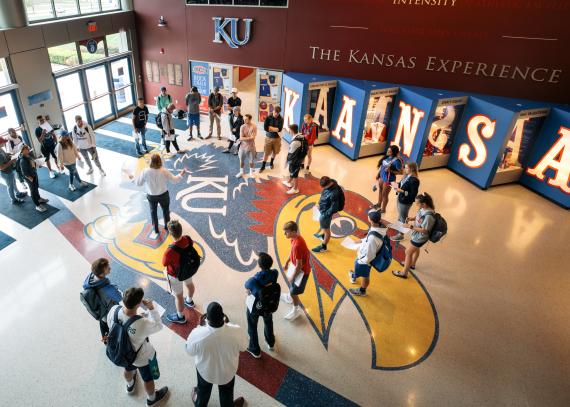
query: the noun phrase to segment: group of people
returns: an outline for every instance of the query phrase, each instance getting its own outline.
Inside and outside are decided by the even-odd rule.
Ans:
[[[0,172],[6,184],[9,197],[13,205],[22,204],[28,192],[38,212],[45,212],[48,199],[42,198],[39,191],[40,186],[37,169],[45,164],[52,179],[67,170],[69,177],[69,183],[68,187],[70,191],[76,191],[75,181],[76,179],[80,188],[87,186],[86,182],[82,181],[76,167],[77,162],[83,161],[88,165],[87,175],[93,173],[92,159],[95,163],[102,176],[106,175],[99,160],[93,128],[87,123],[79,115],[75,117],[75,124],[71,132],[57,128],[50,123],[48,116],[39,115],[37,118],[38,126],[35,130],[35,135],[40,146],[41,155],[34,152],[32,147],[24,142],[23,138],[12,128],[8,129],[8,138],[0,137]],[[59,129],[59,136],[55,131]]]

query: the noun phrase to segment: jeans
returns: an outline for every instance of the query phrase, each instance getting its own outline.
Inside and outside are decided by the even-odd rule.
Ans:
[[[213,133],[213,129],[214,121],[216,124],[216,128],[218,137],[221,137],[221,129],[220,114],[210,112],[209,115],[210,120],[208,137],[211,137]]]
[[[412,205],[413,204],[404,204],[397,201],[397,205],[398,219],[400,222],[405,223]]]
[[[150,205],[152,224],[153,224],[154,230],[157,234],[159,233],[158,218],[157,212],[158,208],[158,205],[160,205],[163,213],[165,228],[170,220],[169,206],[170,202],[169,192],[167,191],[160,195],[146,195]]]
[[[71,164],[69,165],[65,165],[65,168],[68,170],[69,174],[69,184],[72,185],[74,181],[75,177],[80,183],[82,182],[76,168],[76,164]]]
[[[16,186],[15,171],[12,171],[7,173],[3,172],[0,172],[1,177],[3,178],[6,183],[8,194],[12,202],[16,201],[17,197],[18,191]]]
[[[40,206],[40,202],[39,185],[38,176],[36,175],[31,182],[27,177],[25,179],[29,189],[31,196],[32,199],[35,205],[36,206]]]
[[[197,398],[194,406],[201,407],[207,407],[211,394],[213,384],[208,382],[203,378],[201,377],[200,373],[196,370],[197,376]],[[221,407],[233,407],[234,403],[233,396],[234,398],[234,392],[235,376],[231,381],[223,385],[218,385],[220,404]]]
[[[146,127],[142,127],[144,128],[137,129],[140,135],[140,142],[139,139],[135,138],[135,145],[137,154],[142,155],[141,146],[147,151],[149,150],[146,144]]]
[[[171,142],[172,144],[178,153],[179,149],[180,150],[179,146],[176,140],[177,139],[175,139],[171,141],[169,140],[165,140],[165,146],[167,153],[170,153],[170,146]]]
[[[255,312],[250,312],[248,308],[246,311],[247,317],[248,330],[249,338],[249,344],[248,348],[253,352],[258,354],[261,350],[259,344],[257,328],[258,322],[260,315]],[[264,336],[266,341],[269,346],[273,346],[275,343],[275,338],[273,329],[273,325],[272,314],[267,314],[269,315],[262,316],[264,323]]]
[[[98,157],[98,153],[96,147],[91,147],[87,149],[80,149],[80,152],[84,158],[86,163],[91,170],[92,168],[92,164],[88,154],[90,154],[92,159],[100,170],[102,168]]]

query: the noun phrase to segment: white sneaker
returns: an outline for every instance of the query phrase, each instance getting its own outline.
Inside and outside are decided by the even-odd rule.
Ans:
[[[288,304],[292,304],[293,302],[291,297],[289,293],[281,293],[280,296],[280,300],[283,301]]]
[[[284,318],[290,321],[292,321],[301,315],[301,312],[300,307],[296,306],[294,306],[290,312],[284,316]]]
[[[292,186],[289,181],[285,180],[283,180],[282,183],[289,188],[292,188]]]
[[[149,236],[149,238],[153,240],[157,239],[159,235],[154,231],[152,231]]]
[[[102,169],[98,169],[100,170],[100,174],[103,176],[106,176],[106,174],[104,170]]]
[[[348,273],[349,279],[351,284],[355,284],[357,283],[355,277],[354,279],[354,275],[353,272],[349,271]]]
[[[93,168],[89,168],[89,169],[86,174],[89,175],[93,173]]]
[[[276,345],[272,346],[271,346],[268,344],[266,344],[266,347],[268,351],[274,352],[276,349]]]
[[[243,170],[242,172],[241,170],[237,175],[236,173],[236,178],[243,178],[244,174]]]
[[[36,206],[35,208],[38,212],[42,213],[48,210],[47,209],[45,206],[44,206],[40,204],[41,205]]]
[[[55,173],[53,171],[49,171],[49,177],[52,179],[56,177]]]
[[[299,192],[299,190],[298,189],[294,189],[292,188],[285,192],[290,195],[298,194]]]
[[[255,177],[255,173],[256,174],[253,168],[250,168],[249,173],[249,174],[251,177]]]
[[[69,190],[73,192],[74,191],[76,191],[76,187],[72,184],[69,184]]]

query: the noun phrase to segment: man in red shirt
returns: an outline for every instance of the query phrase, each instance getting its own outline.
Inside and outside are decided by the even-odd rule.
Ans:
[[[312,153],[314,145],[318,137],[318,124],[313,121],[313,117],[309,114],[304,115],[304,121],[301,127],[301,132],[306,139],[308,143],[307,162],[307,166],[302,165],[302,169],[304,167],[305,171],[305,175],[310,175],[310,166],[312,162]]]
[[[298,225],[294,221],[290,221],[284,224],[283,230],[286,237],[291,240],[291,249],[290,256],[285,265],[287,280],[290,290],[289,294],[281,293],[281,299],[286,302],[293,305],[292,309],[285,315],[285,319],[292,321],[302,314],[299,297],[304,291],[311,271],[310,262],[310,252],[303,237],[299,233]]]
[[[177,272],[180,265],[180,255],[173,246],[175,246],[180,249],[186,249],[194,243],[188,235],[182,235],[182,227],[178,220],[173,220],[167,223],[168,230],[174,240],[173,244],[169,245],[163,256],[162,264],[166,267],[167,274],[167,278],[170,288],[172,294],[175,298],[177,313],[167,315],[167,320],[174,323],[182,324],[186,324],[186,319],[183,313],[184,307],[194,308],[195,305],[192,298],[195,290],[195,287],[191,277],[181,282],[177,277]],[[183,286],[186,286],[189,295],[184,299],[183,292]]]

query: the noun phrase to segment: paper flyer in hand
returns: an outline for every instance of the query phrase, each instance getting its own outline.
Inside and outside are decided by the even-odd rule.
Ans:
[[[249,311],[252,312],[253,307],[255,302],[255,296],[251,294],[249,294],[246,298],[246,305]]]
[[[47,133],[53,131],[53,127],[46,121],[44,123],[40,125],[40,128],[44,129],[46,132]]]
[[[351,250],[358,250],[360,246],[360,243],[356,242],[349,237],[348,236],[341,242],[341,246],[342,246]]]
[[[388,225],[389,228],[396,230],[401,233],[405,234],[409,232],[410,232],[410,230],[406,225],[399,221],[398,221]]]
[[[313,207],[313,220],[318,221],[320,218],[320,212],[317,205],[316,205],[314,206]]]
[[[288,281],[290,281],[291,277],[295,274],[296,266],[291,263],[290,264],[286,274],[287,276]],[[300,286],[304,273],[302,272],[296,276],[294,281],[294,285],[299,286]]]

